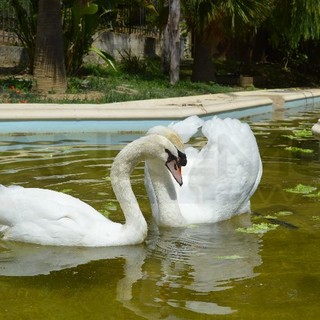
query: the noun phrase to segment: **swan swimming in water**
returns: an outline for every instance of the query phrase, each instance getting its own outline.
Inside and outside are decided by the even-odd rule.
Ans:
[[[174,143],[179,150],[184,151],[183,143],[186,143],[202,126],[202,133],[207,139],[206,145],[200,150],[189,146],[185,151],[188,161],[187,165],[183,168],[184,184],[179,190],[173,185],[171,177],[163,169],[155,170],[146,160],[145,181],[151,203],[153,216],[158,225],[176,227],[202,223],[211,223],[228,219],[237,214],[250,212],[250,199],[257,188],[262,174],[262,164],[256,140],[248,124],[242,123],[236,119],[220,119],[215,117],[205,122],[195,115],[180,122],[172,124],[168,127],[157,126],[149,130],[149,134],[159,134],[164,136]]]
[[[101,247],[137,244],[143,242],[147,234],[147,224],[132,190],[130,180],[130,174],[137,163],[144,160],[148,160],[149,166],[155,170],[159,167],[166,167],[178,183],[182,185],[182,180],[180,168],[180,156],[184,157],[168,139],[159,135],[150,135],[138,139],[125,146],[118,154],[113,163],[110,174],[112,186],[126,219],[125,224],[117,223],[110,220],[102,215],[92,207],[76,198],[66,194],[46,189],[26,188],[15,186],[7,187],[0,185],[0,230],[3,235],[3,240],[9,240],[33,243],[44,245]]]

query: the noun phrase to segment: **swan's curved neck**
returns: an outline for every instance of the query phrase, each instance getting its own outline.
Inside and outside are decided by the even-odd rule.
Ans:
[[[187,225],[185,218],[182,215],[179,206],[177,198],[177,194],[170,174],[167,170],[163,169],[159,169],[159,166],[155,167],[150,163],[146,160],[146,167],[149,174],[157,204],[157,211],[155,218],[158,225],[162,226],[166,226],[181,227]]]
[[[139,205],[131,187],[130,176],[132,171],[136,164],[142,160],[142,143],[138,139],[125,147],[125,148],[121,150],[115,159],[112,166],[110,175],[112,187],[126,219],[124,226],[124,230],[127,240],[130,236],[138,239],[131,239],[130,241],[138,243],[143,241],[147,234],[147,223],[140,209]]]

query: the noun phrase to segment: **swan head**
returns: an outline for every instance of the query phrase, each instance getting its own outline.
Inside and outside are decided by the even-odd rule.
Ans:
[[[177,132],[171,128],[163,126],[156,126],[148,130],[147,135],[155,134],[160,135],[168,139],[176,148],[178,152],[178,163],[180,167],[182,166],[186,166],[187,162],[187,158],[185,153],[184,152],[184,144],[181,138]]]
[[[152,143],[152,148],[150,145],[150,149],[153,148],[153,152],[151,152],[152,157],[147,157],[147,161],[151,164],[152,163],[158,166],[158,161],[164,162],[167,168],[177,183],[181,186],[183,183],[182,179],[181,166],[185,166],[187,161],[185,153],[177,149],[176,145],[171,142],[168,138],[163,135],[157,134],[152,132],[148,132],[148,133],[145,137],[146,140],[150,140]],[[154,157],[155,153],[159,156]]]

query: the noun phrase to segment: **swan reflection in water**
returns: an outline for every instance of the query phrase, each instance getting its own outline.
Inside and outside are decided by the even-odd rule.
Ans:
[[[260,236],[236,232],[236,228],[250,226],[250,215],[241,215],[230,220],[213,224],[191,226],[187,228],[171,228],[159,230],[152,222],[146,244],[134,246],[95,248],[61,247],[41,246],[10,242],[0,242],[0,275],[13,277],[45,275],[67,269],[80,267],[93,261],[124,258],[124,269],[116,271],[121,275],[125,275],[117,283],[116,292],[113,294],[122,305],[139,316],[155,319],[159,318],[159,305],[164,310],[170,310],[171,314],[177,309],[183,309],[201,314],[227,314],[236,311],[228,306],[220,306],[206,296],[215,291],[226,290],[232,286],[233,281],[250,278],[255,276],[254,268],[263,263],[259,254],[260,242]],[[87,292],[83,291],[84,299]]]

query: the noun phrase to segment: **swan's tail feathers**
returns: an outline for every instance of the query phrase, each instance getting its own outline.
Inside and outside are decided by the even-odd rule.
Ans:
[[[204,120],[200,119],[198,116],[194,115],[187,118],[182,121],[170,123],[169,127],[173,129],[179,134],[182,139],[183,142],[186,143],[190,140],[193,135],[197,133],[198,129],[204,124]]]

